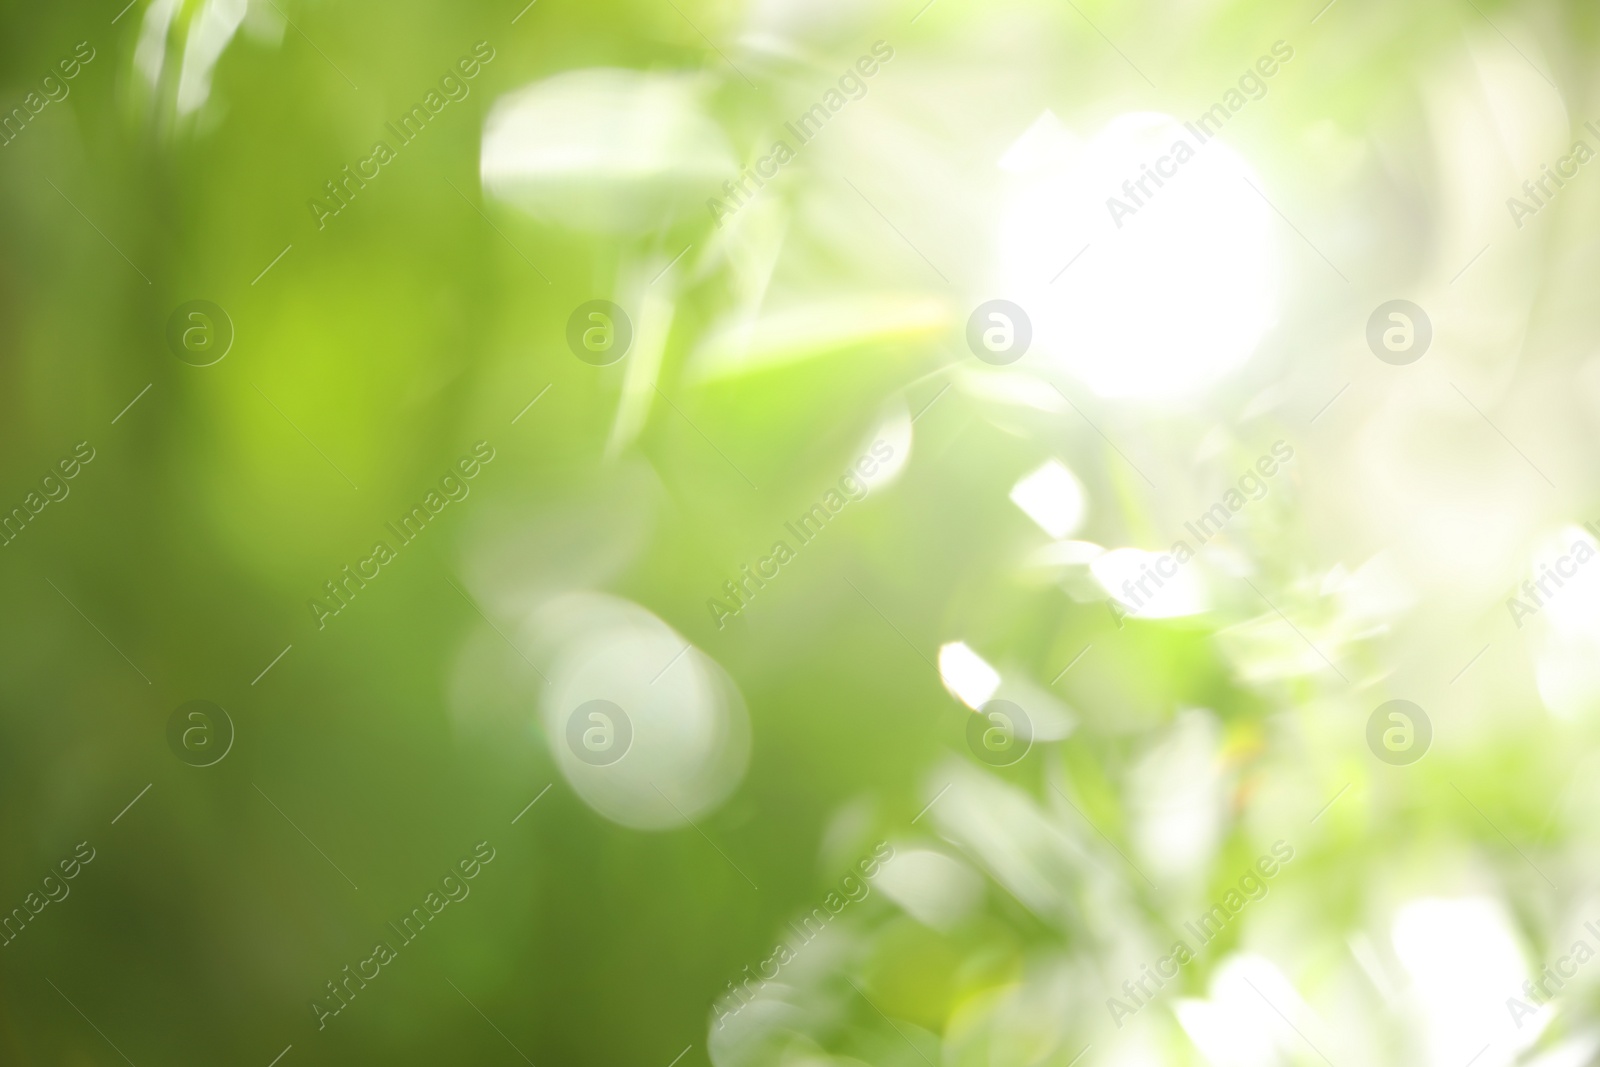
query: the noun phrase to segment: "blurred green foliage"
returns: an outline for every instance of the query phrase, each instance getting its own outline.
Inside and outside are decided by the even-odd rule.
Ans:
[[[1267,899],[1163,995],[1201,997],[1227,950],[1268,951],[1363,1063],[1426,1059],[1425,1014],[1362,984],[1349,945],[1384,938],[1400,901],[1475,891],[1501,901],[1535,970],[1586,899],[1587,755],[1593,720],[1548,717],[1502,619],[1445,606],[1419,623],[1356,616],[1338,583],[1385,546],[1319,484],[1365,487],[1338,458],[1360,447],[1358,427],[1307,419],[1346,378],[1368,305],[1423,278],[1454,217],[1429,206],[1449,182],[1429,146],[1453,136],[1428,81],[1470,49],[1531,50],[1581,118],[1600,32],[1591,4],[1525,3],[1109,5],[1036,3],[901,5],[670,3],[250,4],[196,110],[178,114],[183,46],[226,4],[12,5],[0,15],[0,107],[10,108],[82,40],[97,57],[0,152],[0,504],[18,503],[81,440],[97,458],[1,552],[0,907],[16,906],[82,840],[98,857],[0,956],[0,1062],[188,1063],[363,1063],[667,1063],[843,1061],[989,1065],[1087,1062],[1201,1062],[1165,1006],[1113,1057],[1104,1000],[1280,836],[1298,851]],[[1047,107],[1081,133],[1131,109],[1195,114],[1279,37],[1302,57],[1228,135],[1355,282],[1341,289],[1289,231],[1282,320],[1241,375],[1187,410],[1105,405],[1063,379],[1068,405],[1000,402],[973,378],[961,331],[987,277],[995,163]],[[644,228],[609,234],[534,217],[480,188],[484,124],[498,98],[590,66],[697,75],[695,93],[741,167],[878,39],[897,51],[866,93],[724,229],[693,180]],[[597,589],[642,605],[729,673],[749,711],[753,750],[737,789],[692,826],[645,832],[608,820],[567,786],[540,715],[543,667],[526,621],[556,590]],[[1027,562],[1048,539],[1006,497],[1017,479],[1057,455],[1086,487],[1089,541],[1164,550],[1175,522],[1283,435],[1301,448],[1300,465],[1233,543],[1261,590],[1231,584],[1203,616],[1123,623],[1058,570]],[[980,900],[942,927],[876,891],[786,981],[787,1016],[751,1010],[736,1040],[718,1031],[710,1007],[878,839],[951,854],[981,881]],[[1073,728],[1008,769],[982,767],[965,747],[966,709],[940,683],[938,648],[958,639],[1062,706]],[[841,515],[724,630],[705,605],[887,427],[915,442],[899,480]],[[1580,192],[1547,230],[1494,235],[1518,257],[1497,276],[1552,273],[1538,337],[1589,336],[1594,198]],[[308,1004],[480,840],[499,851],[464,899],[321,1032]],[[306,604],[480,440],[498,459],[345,610],[321,629]],[[496,58],[322,229],[307,203],[480,40]],[[596,369],[566,351],[567,315],[595,297],[671,309],[658,358]],[[1374,763],[1362,739],[1368,712],[1395,689],[1433,708],[1437,750],[1409,769]],[[1178,834],[1199,858],[1148,873],[1151,790],[1204,767],[1206,818]],[[167,716],[197,697],[225,706],[238,731],[227,759],[198,770],[167,751]],[[237,334],[222,362],[191,368],[166,349],[168,315],[195,298],[221,304]],[[749,345],[739,316],[775,306],[789,316]],[[1551,344],[1555,376],[1576,374],[1582,343]],[[623,204],[655,186],[578,182]],[[1452,676],[1484,642],[1492,649],[1456,689]],[[1561,494],[1573,514],[1590,504],[1573,478]],[[791,52],[749,44],[762,28]]]

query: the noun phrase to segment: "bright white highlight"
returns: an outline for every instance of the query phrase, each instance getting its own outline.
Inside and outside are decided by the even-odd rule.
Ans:
[[[1277,220],[1261,193],[1272,194],[1242,157],[1215,136],[1203,142],[1176,119],[1155,112],[1120,115],[1089,141],[1079,141],[1048,111],[1010,149],[999,165],[1016,176],[999,232],[998,294],[1019,303],[1032,317],[1035,350],[1024,359],[1059,365],[1103,397],[1187,398],[1243,366],[1275,319],[1279,272],[1272,228]]]
[[[941,679],[947,690],[969,707],[976,710],[991,699],[1000,684],[1000,674],[962,641],[944,644],[939,651],[939,666]]]
[[[193,112],[203,105],[210,95],[213,69],[247,15],[246,0],[209,0],[191,26],[184,53],[176,97],[176,110],[180,118]]]
[[[1412,980],[1412,994],[1423,1018],[1429,1062],[1440,1067],[1468,1062],[1491,1039],[1496,1045],[1473,1066],[1497,1067],[1514,1061],[1516,1050],[1533,1042],[1549,1017],[1525,1018],[1519,1031],[1512,1022],[1505,1003],[1508,997],[1526,998],[1521,985],[1529,974],[1513,931],[1513,923],[1499,902],[1486,896],[1462,899],[1422,898],[1403,907],[1393,921],[1392,936],[1395,951]]]
[[[1061,539],[1076,531],[1085,516],[1085,496],[1083,488],[1071,471],[1057,460],[1052,459],[1016,483],[1010,494],[1010,499],[1052,538]]]
[[[497,100],[485,123],[480,172],[485,189],[541,220],[573,228],[609,232],[638,232],[658,226],[676,212],[700,211],[705,193],[737,168],[725,136],[702,106],[707,85],[691,76],[598,68],[560,73]]]
[[[1149,552],[1134,548],[1117,548],[1097,557],[1088,564],[1092,574],[1102,587],[1118,604],[1126,615],[1149,619],[1189,616],[1206,610],[1208,600],[1192,561],[1179,565],[1174,555]]]
[[[1307,1029],[1318,1046],[1327,1042],[1304,1000],[1286,976],[1269,959],[1253,954],[1238,954],[1223,962],[1210,984],[1211,999],[1179,999],[1173,1006],[1181,1026],[1210,1063],[1223,1067],[1268,1067],[1285,1062],[1305,1048]]]

